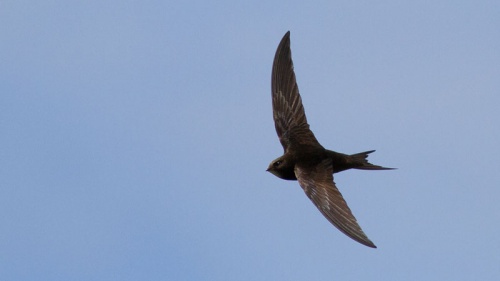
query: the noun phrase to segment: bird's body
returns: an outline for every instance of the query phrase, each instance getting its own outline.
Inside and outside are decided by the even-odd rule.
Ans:
[[[383,170],[392,169],[371,164],[367,160],[368,155],[375,150],[349,155],[326,149],[318,142],[313,133],[309,128],[296,81],[291,57],[289,32],[287,32],[279,44],[274,60],[272,75],[272,88],[273,116],[277,133],[284,150],[284,155],[272,161],[267,170],[279,178],[287,180],[298,180],[301,187],[325,217],[335,226],[349,237],[369,247],[377,247],[368,238],[359,226],[342,196],[333,182],[333,174],[349,169],[376,170]]]
[[[295,151],[286,154],[279,158],[274,160],[273,163],[277,161],[284,161],[289,164],[280,168],[272,169],[271,165],[267,170],[280,178],[287,180],[297,180],[294,170],[295,164],[296,162],[303,163],[307,163],[311,166],[314,166],[326,159],[331,159],[332,163],[332,173],[336,173],[350,169],[373,170],[388,170],[393,168],[387,168],[371,164],[366,159],[370,153],[374,152],[374,150],[351,155],[349,155],[317,147],[312,147],[308,148],[304,148],[297,152]]]

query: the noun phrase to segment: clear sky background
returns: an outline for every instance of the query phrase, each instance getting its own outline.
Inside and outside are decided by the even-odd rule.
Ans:
[[[0,1],[0,280],[500,280],[500,1],[264,1],[252,4],[234,1]],[[400,169],[393,171],[348,171],[336,175],[335,180],[363,229],[379,248],[374,250],[352,241],[327,222],[301,190],[297,182],[283,181],[264,171],[270,162],[283,153],[272,120],[270,84],[272,60],[279,41],[288,29],[298,82],[310,126],[323,146],[346,154],[375,149],[370,162]]]

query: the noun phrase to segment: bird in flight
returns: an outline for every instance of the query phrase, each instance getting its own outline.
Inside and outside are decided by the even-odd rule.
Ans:
[[[369,247],[376,248],[375,244],[369,239],[358,224],[356,219],[333,181],[333,174],[339,172],[350,169],[373,170],[388,170],[392,169],[368,163],[367,156],[375,150],[349,155],[325,149],[318,141],[309,128],[296,81],[290,47],[290,32],[288,31],[282,39],[275,54],[272,71],[272,97],[273,115],[276,131],[284,150],[284,155],[272,161],[267,169],[267,171],[282,179],[289,180],[297,180],[308,197],[316,206],[319,210],[332,224],[349,237],[358,242]]]

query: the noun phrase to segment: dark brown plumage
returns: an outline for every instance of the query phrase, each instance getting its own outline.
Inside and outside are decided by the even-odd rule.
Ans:
[[[277,133],[284,150],[284,155],[272,161],[267,170],[279,178],[290,180],[297,180],[304,191],[324,216],[336,227],[345,234],[360,243],[370,247],[376,248],[373,242],[365,235],[333,181],[333,174],[342,171],[353,168],[367,170],[385,170],[392,169],[371,164],[366,159],[374,150],[351,155],[344,154],[325,149],[317,140],[309,128],[296,81],[290,49],[290,32],[286,32],[279,45],[275,55],[272,72],[272,93],[273,115]]]

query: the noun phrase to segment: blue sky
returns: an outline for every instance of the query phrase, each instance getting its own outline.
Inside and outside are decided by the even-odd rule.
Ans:
[[[1,280],[497,280],[500,275],[500,171],[498,167],[500,131],[500,2],[496,1],[291,1],[269,1],[253,4],[229,1],[1,1],[0,8],[0,274]],[[297,78],[308,120],[319,141],[326,147],[346,154],[376,149],[369,159],[376,164],[400,168],[394,171],[348,171],[335,175],[336,182],[361,225],[378,249],[366,248],[343,235],[325,220],[295,182],[283,181],[264,171],[269,163],[283,153],[272,122],[270,80],[272,60],[279,41],[286,31],[291,30],[291,45]]]

